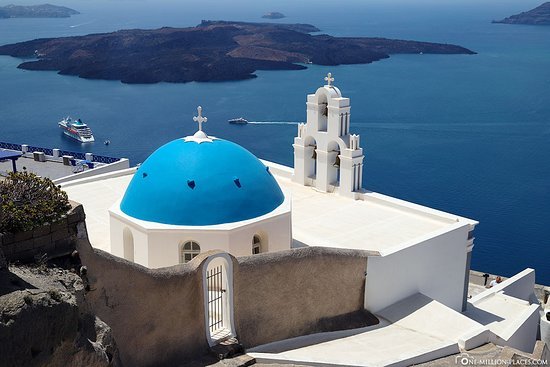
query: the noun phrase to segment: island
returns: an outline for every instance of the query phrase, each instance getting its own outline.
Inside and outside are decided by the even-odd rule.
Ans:
[[[6,6],[0,7],[0,18],[66,18],[80,13],[73,9],[67,7],[48,4],[25,6],[11,4]]]
[[[550,25],[550,2],[547,2],[531,10],[514,15],[501,20],[493,20],[493,23],[515,24],[536,25]]]
[[[369,63],[386,58],[391,54],[474,54],[474,52],[458,45],[364,37],[335,37],[328,35],[310,35],[319,30],[312,25],[232,22],[222,21],[203,21],[199,26],[186,28],[162,28],[154,30],[121,30],[117,32],[79,36],[41,39],[0,46],[0,54],[23,58],[35,56],[35,60],[25,61],[17,67],[26,70],[47,70],[92,79],[119,80],[125,83],[140,83],[242,80],[255,77],[256,70],[294,70],[305,69],[307,64],[330,65]]]
[[[281,19],[286,17],[285,15],[279,12],[268,12],[262,16],[262,18],[271,19]]]

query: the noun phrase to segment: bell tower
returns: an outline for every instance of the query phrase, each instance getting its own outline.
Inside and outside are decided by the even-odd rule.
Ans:
[[[359,135],[350,134],[350,99],[342,97],[340,90],[332,84],[334,80],[330,72],[325,78],[326,85],[317,89],[315,93],[307,96],[307,122],[298,124],[298,135],[294,140],[294,170],[293,181],[307,186],[311,186],[322,192],[335,192],[344,196],[355,198],[362,188],[363,155]]]

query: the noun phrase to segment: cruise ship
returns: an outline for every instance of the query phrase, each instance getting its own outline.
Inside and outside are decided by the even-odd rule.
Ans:
[[[58,124],[61,129],[62,129],[64,134],[78,141],[83,143],[94,142],[95,140],[91,130],[81,119],[73,120],[69,117],[62,119]]]

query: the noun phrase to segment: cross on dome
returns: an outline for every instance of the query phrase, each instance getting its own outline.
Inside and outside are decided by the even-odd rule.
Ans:
[[[199,131],[202,131],[202,124],[203,122],[207,122],[207,118],[202,116],[202,107],[200,106],[197,107],[198,115],[199,116],[194,116],[193,119],[193,121],[198,122],[199,128],[198,132]]]
[[[327,85],[330,86],[332,85],[330,84],[334,81],[334,77],[333,79],[331,72],[330,74],[330,71],[324,79],[326,82],[327,80]]]
[[[204,142],[208,142],[210,143],[217,138],[207,136],[205,132],[202,129],[202,123],[207,122],[208,119],[202,115],[202,106],[197,106],[198,115],[193,117],[193,121],[198,122],[198,130],[192,136],[188,136],[184,138],[184,142],[195,142],[200,144]]]

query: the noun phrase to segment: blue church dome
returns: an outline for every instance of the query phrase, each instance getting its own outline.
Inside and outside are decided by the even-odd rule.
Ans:
[[[254,218],[271,212],[284,201],[284,196],[279,186],[265,165],[247,150],[234,143],[219,139],[199,143],[182,139],[177,139],[157,149],[139,168],[131,181],[121,202],[120,208],[125,214],[138,219],[165,224],[201,226],[235,222]]]

